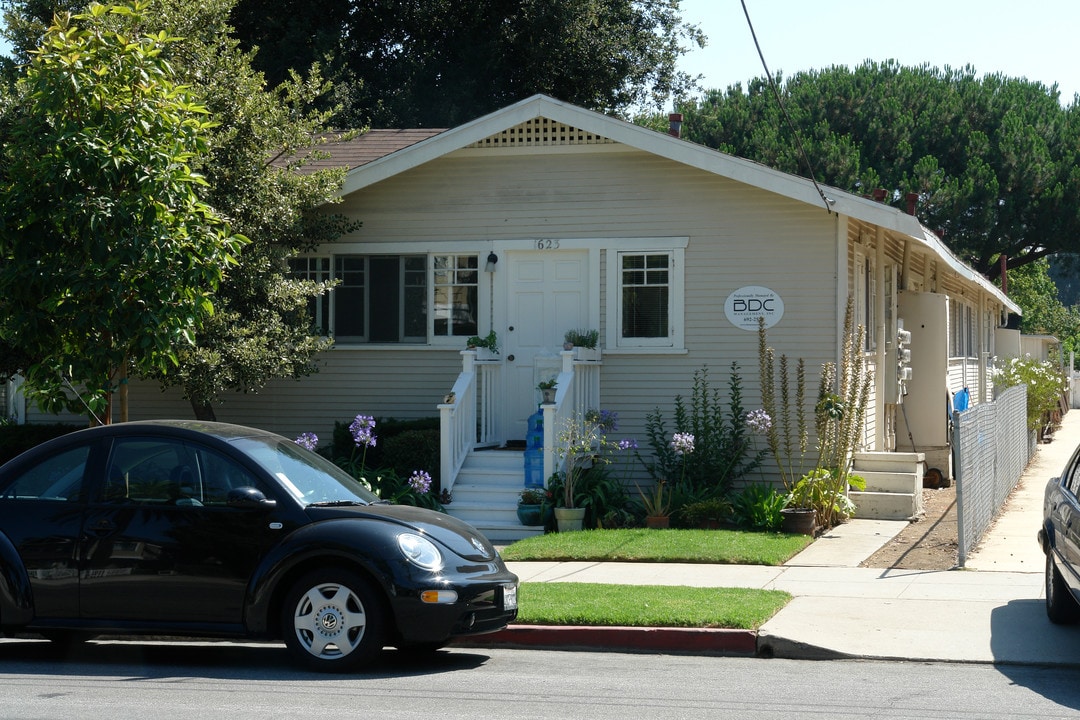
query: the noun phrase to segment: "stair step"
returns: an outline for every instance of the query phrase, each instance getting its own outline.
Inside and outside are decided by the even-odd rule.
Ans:
[[[848,495],[857,508],[854,517],[868,519],[888,519],[897,520],[910,519],[918,516],[922,511],[921,493],[903,493],[863,491],[851,491]]]
[[[912,472],[853,471],[866,481],[866,492],[890,492],[912,494],[918,492],[922,486],[922,477]]]
[[[915,472],[921,474],[925,467],[925,454],[909,452],[859,452],[854,455],[854,472],[861,474],[868,472],[903,472],[908,473]]]

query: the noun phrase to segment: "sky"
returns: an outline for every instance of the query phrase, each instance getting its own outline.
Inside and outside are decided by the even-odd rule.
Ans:
[[[894,59],[906,67],[926,63],[939,68],[973,66],[977,76],[997,73],[1058,86],[1063,104],[1069,104],[1080,91],[1080,2],[1073,0],[905,0],[878,3],[872,0],[744,0],[770,73],[782,72],[786,78],[800,71],[840,65],[854,67],[869,59],[880,61]],[[683,56],[679,69],[704,77],[700,84],[707,89],[726,89],[729,85],[765,75],[740,0],[682,0],[680,5],[683,21],[698,25],[708,37],[708,47]]]

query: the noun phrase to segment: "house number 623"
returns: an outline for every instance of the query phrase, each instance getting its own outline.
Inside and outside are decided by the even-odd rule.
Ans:
[[[554,250],[560,247],[558,239],[541,239],[536,241],[536,250]]]

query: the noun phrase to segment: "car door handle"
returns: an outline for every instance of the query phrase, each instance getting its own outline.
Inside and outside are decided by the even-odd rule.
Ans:
[[[87,529],[92,533],[100,535],[115,531],[117,527],[115,523],[106,519],[102,519]]]

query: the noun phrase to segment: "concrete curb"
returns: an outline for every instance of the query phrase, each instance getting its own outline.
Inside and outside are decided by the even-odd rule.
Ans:
[[[676,654],[709,654],[751,657],[758,655],[758,639],[756,631],[697,628],[627,627],[511,625],[504,630],[486,635],[454,640],[453,645],[461,647],[510,647],[575,650],[598,650],[614,652],[656,652]]]

